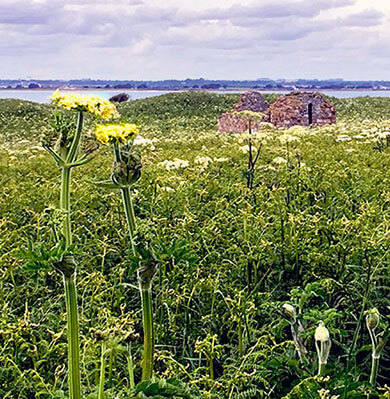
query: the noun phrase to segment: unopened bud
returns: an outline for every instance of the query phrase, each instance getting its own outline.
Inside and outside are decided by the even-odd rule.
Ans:
[[[292,321],[295,321],[296,316],[296,312],[295,307],[289,304],[285,303],[283,306],[284,311],[286,316]]]
[[[315,334],[315,344],[319,360],[319,364],[322,365],[326,364],[328,359],[332,343],[330,337],[329,332],[322,321],[320,321],[319,325],[316,329]]]
[[[380,319],[380,314],[376,307],[366,312],[366,324],[368,329],[373,330],[378,326]]]
[[[319,325],[316,329],[315,334],[315,340],[321,342],[321,343],[324,342],[328,341],[330,338],[328,329],[327,329],[322,321],[321,321]]]

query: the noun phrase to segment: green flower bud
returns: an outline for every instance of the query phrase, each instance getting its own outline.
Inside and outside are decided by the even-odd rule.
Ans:
[[[53,262],[53,267],[65,277],[69,278],[76,273],[77,266],[73,255],[71,254],[65,254],[60,261],[56,262]]]
[[[376,330],[374,329],[378,326],[380,319],[380,314],[376,307],[366,312],[366,324],[368,329],[371,330]]]
[[[124,146],[121,152],[121,162],[115,161],[113,165],[113,170],[111,178],[114,184],[122,185],[127,186],[131,185],[138,181],[141,176],[142,163],[141,160],[141,154],[136,152],[132,151],[132,148],[128,146]]]

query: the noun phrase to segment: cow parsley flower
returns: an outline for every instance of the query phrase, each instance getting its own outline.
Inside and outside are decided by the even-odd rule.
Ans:
[[[287,162],[287,160],[282,157],[278,157],[274,158],[272,162],[279,165],[286,164]]]
[[[158,164],[157,166],[165,168],[168,172],[169,171],[177,169],[187,168],[189,165],[189,161],[176,158],[173,160],[166,160],[159,163]]]
[[[197,156],[194,161],[195,164],[200,166],[204,169],[208,167],[213,161],[213,159],[207,156],[201,157],[202,156]]]

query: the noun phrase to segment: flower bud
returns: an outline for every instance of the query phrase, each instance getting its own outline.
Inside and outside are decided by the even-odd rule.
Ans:
[[[136,182],[140,178],[142,166],[141,157],[140,153],[134,151],[130,148],[125,145],[121,151],[121,162],[115,161],[113,165],[113,169],[111,179],[116,184],[128,186]]]
[[[291,305],[287,303],[286,302],[283,306],[283,307],[285,314],[289,320],[294,321],[295,321],[296,317],[296,311],[294,307],[294,306]]]
[[[320,321],[319,325],[316,329],[315,334],[315,344],[317,352],[320,365],[326,365],[329,355],[332,343],[330,337],[329,332],[322,321]],[[321,371],[321,366],[320,369]]]
[[[366,312],[366,323],[367,327],[369,330],[373,330],[378,326],[380,319],[380,315],[378,310],[376,309],[378,308],[374,308]]]
[[[321,342],[325,342],[329,340],[330,338],[328,329],[327,329],[322,321],[321,321],[319,325],[316,329],[315,334],[315,340]]]

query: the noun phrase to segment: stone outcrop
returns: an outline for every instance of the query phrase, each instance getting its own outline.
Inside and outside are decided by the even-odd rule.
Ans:
[[[241,94],[241,101],[236,105],[232,111],[223,114],[219,117],[218,124],[219,131],[229,133],[237,133],[246,131],[248,129],[248,125],[247,121],[239,117],[236,113],[242,111],[246,110],[250,111],[255,112],[265,113],[269,106],[262,95],[258,92],[254,91],[251,91]],[[258,129],[258,123],[253,121],[252,126],[253,131]],[[266,116],[264,120],[268,120]]]
[[[269,115],[269,121],[277,127],[290,127],[296,125],[300,125],[304,126],[315,125],[319,126],[328,124],[332,124],[336,122],[336,115],[335,108],[331,102],[322,94],[317,92],[295,92],[279,97],[270,107],[268,111]]]

